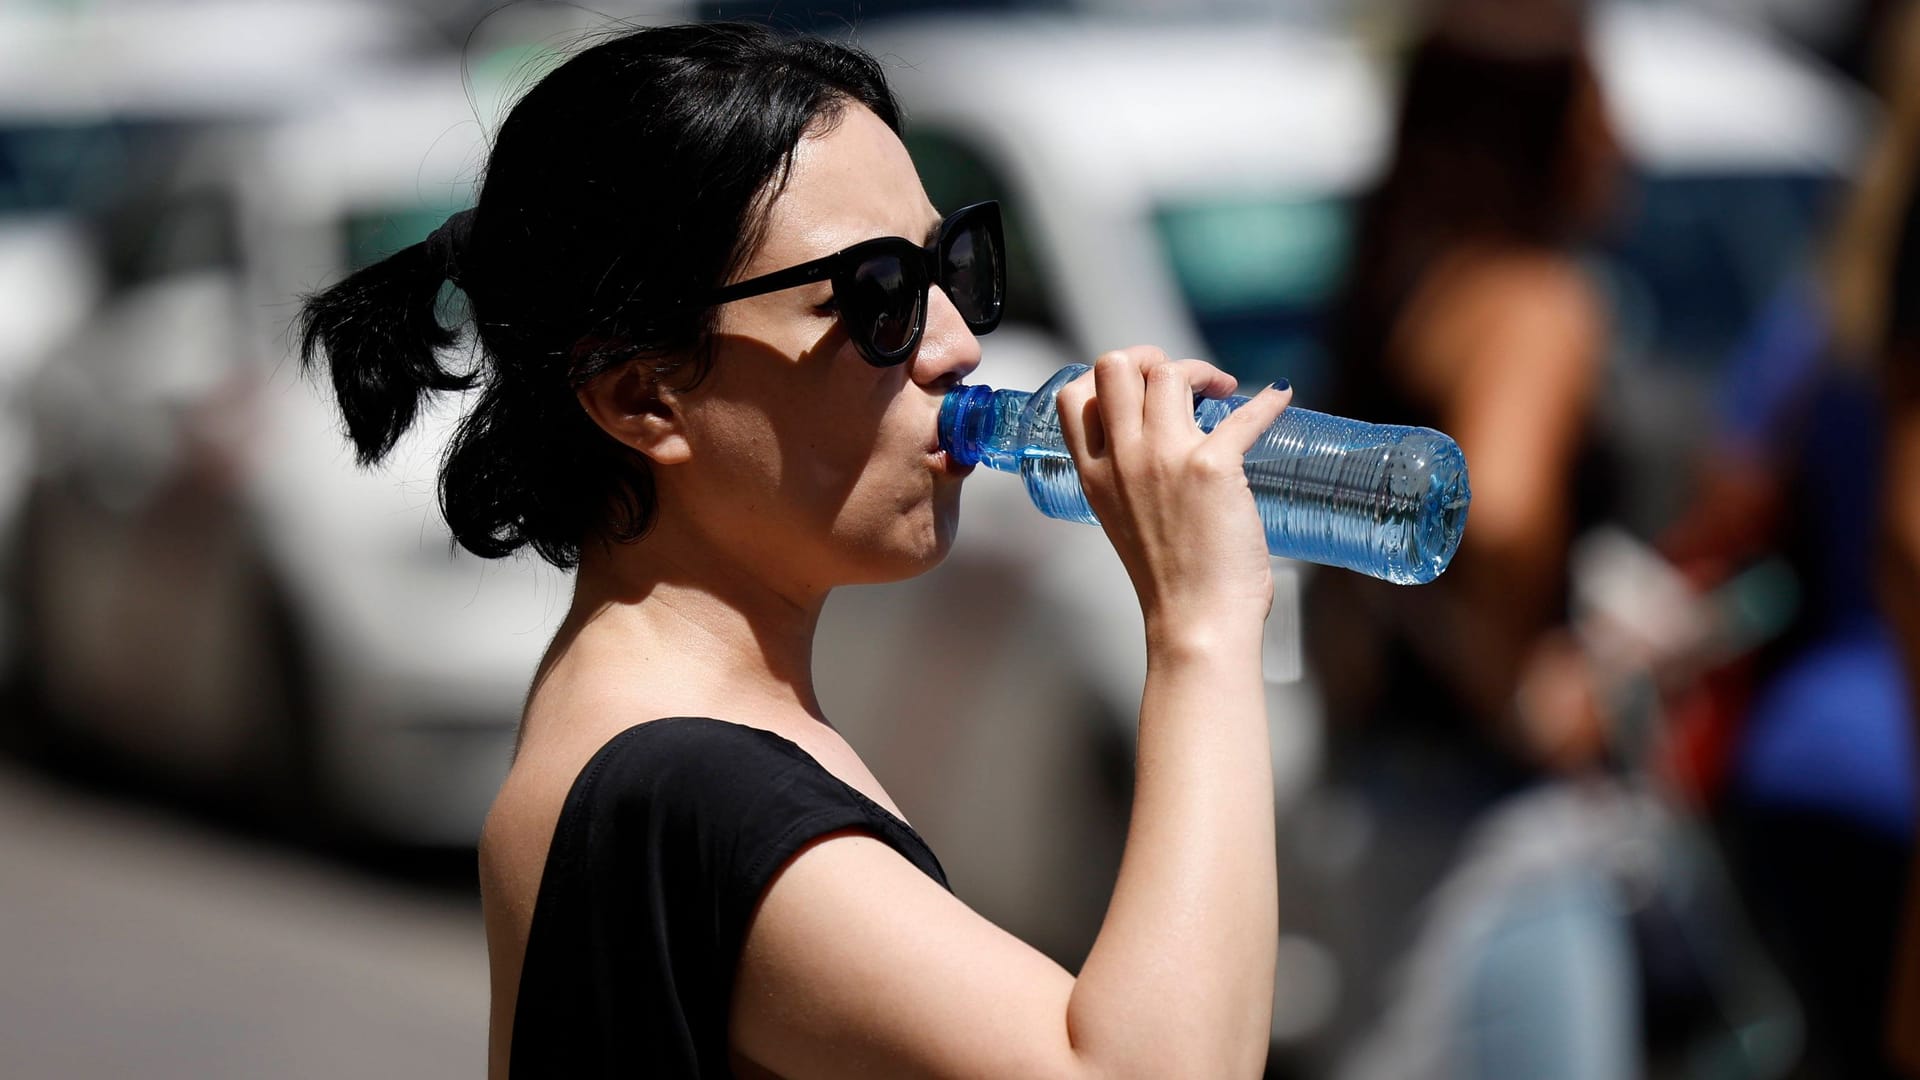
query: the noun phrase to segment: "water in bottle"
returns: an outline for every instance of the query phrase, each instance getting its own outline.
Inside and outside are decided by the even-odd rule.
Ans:
[[[1272,554],[1348,569],[1400,584],[1423,584],[1439,576],[1452,558],[1464,529],[1470,495],[1465,458],[1454,440],[1430,428],[1369,424],[1290,407],[1245,455],[1245,467]],[[1060,389],[1089,368],[1077,364],[1064,367],[1033,393],[963,385],[946,396],[940,418],[940,443],[956,461],[1021,474],[1035,507],[1055,518],[1097,524],[1063,440],[1054,400]],[[1248,398],[1198,400],[1195,420],[1208,432]]]

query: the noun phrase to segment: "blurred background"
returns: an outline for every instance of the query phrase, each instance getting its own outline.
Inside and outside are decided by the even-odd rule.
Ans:
[[[753,18],[855,40],[882,58],[909,117],[908,143],[937,206],[1004,201],[1014,295],[975,382],[1030,389],[1061,364],[1138,341],[1217,361],[1250,385],[1289,377],[1305,407],[1448,430],[1466,449],[1476,492],[1465,543],[1446,578],[1412,589],[1281,562],[1267,649],[1283,924],[1270,1077],[1876,1077],[1919,1067],[1920,972],[1899,949],[1915,817],[1911,682],[1920,654],[1920,252],[1911,210],[1920,126],[1920,41],[1911,0],[1067,0],[509,4],[463,0],[12,0],[0,3],[0,1064],[6,1077],[478,1076],[484,1068],[487,982],[471,845],[507,762],[522,696],[571,584],[533,559],[488,564],[453,548],[435,504],[434,467],[463,403],[446,398],[378,472],[356,471],[330,405],[291,360],[288,326],[302,294],[422,237],[475,196],[489,132],[519,92],[607,19]],[[1086,955],[1119,860],[1143,655],[1134,596],[1101,533],[1041,519],[1011,479],[983,474],[968,486],[961,542],[946,566],[912,583],[836,594],[816,654],[823,702],[943,859],[960,897],[1071,967]]]

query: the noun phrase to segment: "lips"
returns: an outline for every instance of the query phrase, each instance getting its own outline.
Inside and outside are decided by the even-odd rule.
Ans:
[[[936,472],[955,478],[964,478],[974,471],[974,465],[960,463],[946,451],[937,447],[928,453]]]
[[[973,471],[974,466],[961,464],[941,446],[936,432],[932,440],[927,444],[925,451],[935,471],[947,476],[958,478],[967,476]]]
[[[928,441],[925,445],[925,452],[931,460],[934,470],[939,473],[953,478],[962,478],[970,474],[974,469],[974,465],[964,465],[955,460],[942,446],[939,436],[938,413],[936,412],[934,425]]]

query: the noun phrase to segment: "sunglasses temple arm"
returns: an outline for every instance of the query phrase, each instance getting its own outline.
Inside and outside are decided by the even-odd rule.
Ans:
[[[832,255],[720,288],[708,296],[708,303],[718,304],[796,287],[829,278],[832,272],[832,263],[839,256]]]

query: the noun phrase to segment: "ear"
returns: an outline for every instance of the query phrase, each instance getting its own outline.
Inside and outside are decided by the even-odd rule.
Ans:
[[[627,362],[600,374],[575,393],[586,414],[608,435],[660,465],[680,464],[691,458],[691,446],[686,436],[679,396],[638,363]]]

